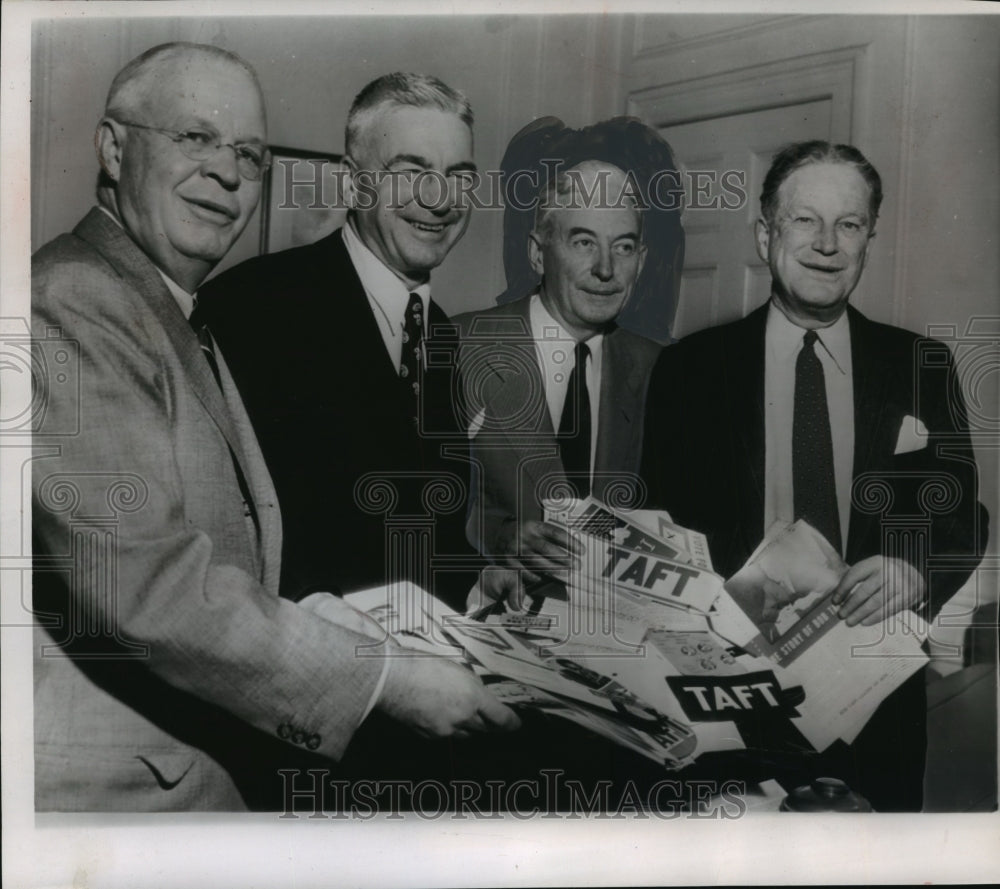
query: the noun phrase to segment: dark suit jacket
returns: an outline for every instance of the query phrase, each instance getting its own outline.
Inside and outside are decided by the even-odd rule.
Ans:
[[[469,540],[483,552],[490,554],[503,520],[514,517],[521,521],[541,518],[543,513],[539,494],[551,486],[566,482],[530,325],[530,296],[515,302],[456,317],[462,333],[461,364],[470,421],[479,417],[479,429],[472,441],[473,464],[480,468],[481,480],[474,487],[468,525]],[[657,343],[615,326],[604,335],[598,432],[593,477],[593,495],[621,506],[629,503],[638,468],[642,437],[644,403],[650,372],[661,347]]]
[[[845,556],[848,565],[875,554],[898,555],[916,564],[928,581],[928,616],[934,616],[975,569],[986,545],[988,517],[977,499],[978,479],[964,406],[947,345],[869,320],[849,306],[854,391],[855,439],[851,513]],[[764,364],[767,305],[739,321],[697,333],[664,350],[653,372],[649,390],[642,467],[652,505],[667,509],[678,523],[706,533],[716,571],[728,578],[741,567],[763,537],[765,451]],[[906,760],[909,748],[910,785],[923,768],[923,674],[887,700],[856,742],[858,767],[878,759],[892,768]],[[927,447],[907,453],[894,453],[906,417],[919,418],[929,431]],[[885,807],[889,802],[876,786],[863,787]],[[918,537],[927,542],[924,550],[913,542]]]
[[[468,572],[431,575],[430,554],[438,567],[453,567],[474,555],[463,538],[468,468],[463,443],[454,457],[458,424],[455,407],[454,327],[432,301],[428,318],[427,365],[421,380],[422,405],[419,429],[413,423],[408,384],[401,380],[388,355],[363,288],[338,231],[317,243],[250,260],[208,282],[198,293],[213,334],[230,367],[251,418],[277,490],[285,528],[281,593],[295,599],[315,589],[347,591],[385,583],[391,575],[408,577],[459,605],[472,581]]]
[[[282,526],[274,491],[246,413],[224,361],[220,361],[221,392],[194,333],[155,267],[119,225],[96,208],[72,232],[45,245],[32,259],[33,332],[46,375],[39,381],[44,407],[35,418],[34,433],[40,457],[33,462],[34,604],[39,616],[35,648],[36,807],[41,810],[139,810],[242,809],[265,770],[257,743],[270,737],[286,751],[308,748],[338,758],[364,715],[382,670],[379,661],[353,656],[362,638],[277,597]]]

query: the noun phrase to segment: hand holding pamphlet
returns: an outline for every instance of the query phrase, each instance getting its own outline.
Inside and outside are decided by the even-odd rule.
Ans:
[[[831,598],[848,567],[820,534],[804,522],[774,525],[743,568],[727,581],[712,572],[705,536],[674,524],[666,513],[644,510],[623,513],[588,497],[547,510],[545,519],[572,534],[584,556],[564,581],[528,586],[522,602],[471,595],[477,606],[466,615],[457,614],[411,583],[350,594],[345,601],[370,617],[370,625],[412,654],[436,654],[463,659],[504,702],[570,721],[676,770],[705,752],[742,749],[741,722],[776,715],[788,717],[818,751],[840,738],[851,742],[884,698],[927,661],[920,645],[926,632],[918,616],[906,611],[874,626],[846,626]]]

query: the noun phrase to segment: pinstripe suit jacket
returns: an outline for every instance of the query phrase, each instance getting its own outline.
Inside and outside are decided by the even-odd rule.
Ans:
[[[277,597],[282,527],[274,490],[238,394],[223,361],[221,392],[192,331],[153,264],[116,223],[95,208],[72,232],[49,243],[33,257],[33,330],[43,378],[34,434],[40,455],[33,465],[34,601],[37,616],[35,662],[36,809],[43,810],[231,810],[244,808],[263,761],[255,756],[259,745],[291,745],[338,758],[364,714],[382,670],[379,660],[354,656],[363,638]]]

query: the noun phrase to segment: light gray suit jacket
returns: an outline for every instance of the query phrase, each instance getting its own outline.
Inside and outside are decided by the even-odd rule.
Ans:
[[[283,743],[338,758],[363,717],[382,671],[381,661],[354,654],[368,640],[277,597],[281,543],[280,516],[270,478],[236,388],[221,358],[222,392],[189,325],[151,261],[115,222],[95,208],[72,232],[49,243],[32,258],[33,331],[43,372],[34,429],[38,456],[33,465],[34,600],[37,616],[35,663],[36,808],[40,810],[240,810],[257,762],[252,752],[259,741],[283,749]]]
[[[495,553],[495,541],[505,519],[524,521],[543,517],[541,499],[548,491],[566,490],[565,478],[530,324],[528,296],[514,302],[456,317],[461,333],[460,362],[466,417],[474,432],[470,445],[474,472],[467,526],[469,541],[486,555]],[[661,348],[657,343],[615,326],[604,336],[597,443],[593,476],[593,495],[599,499],[622,505],[630,500],[639,466],[646,392],[651,370]]]

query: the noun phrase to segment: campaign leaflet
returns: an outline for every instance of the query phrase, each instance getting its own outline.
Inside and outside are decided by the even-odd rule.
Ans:
[[[638,551],[666,559],[687,563],[692,562],[692,556],[684,547],[683,535],[677,535],[671,543],[659,536],[648,532],[636,523],[628,521],[622,514],[616,513],[594,498],[589,497],[583,500],[574,500],[557,504],[547,504],[545,510],[545,520],[565,527],[572,533],[584,534],[613,543],[622,548]]]
[[[619,510],[618,515],[651,534],[689,554],[691,563],[697,567],[709,571],[714,571],[705,534],[683,527],[672,522],[668,514],[661,510],[635,509],[637,510]]]
[[[569,701],[500,675],[482,674],[480,678],[502,702],[514,708],[526,706],[551,716],[564,719],[671,769],[678,769],[690,763],[697,744],[695,734],[684,725],[653,711],[631,714],[622,712],[613,717],[578,706]]]
[[[603,589],[610,600],[621,589],[656,598],[667,604],[707,613],[721,590],[723,582],[721,577],[696,565],[691,553],[679,547],[686,539],[685,535],[674,533],[670,544],[592,498],[572,502],[557,509],[546,509],[546,519],[567,528],[583,546],[584,551],[579,570],[570,572],[569,583],[571,587],[590,590],[595,595]],[[645,516],[648,523],[655,513]]]
[[[851,743],[884,699],[929,660],[921,645],[926,635],[926,622],[908,610],[891,616],[870,627],[845,625],[831,596],[848,567],[823,537],[804,520],[792,523],[775,523],[744,567],[727,582],[714,610],[713,627],[734,643],[780,666],[784,684],[801,686],[806,691],[793,722],[818,751],[839,738]]]

